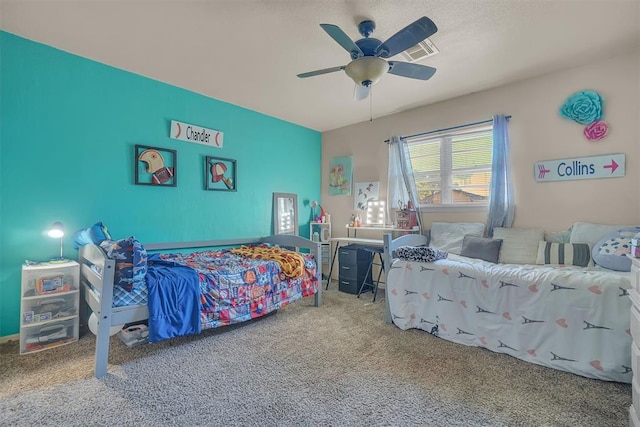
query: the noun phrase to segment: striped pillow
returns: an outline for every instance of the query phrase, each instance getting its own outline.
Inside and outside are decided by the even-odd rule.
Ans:
[[[572,265],[584,267],[592,265],[590,246],[586,243],[558,243],[543,241],[539,241],[536,264],[553,264]]]

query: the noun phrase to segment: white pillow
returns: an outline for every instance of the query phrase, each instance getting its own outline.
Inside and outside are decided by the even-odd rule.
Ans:
[[[544,230],[537,228],[512,228],[494,227],[493,238],[503,240],[500,250],[499,263],[514,264],[536,264],[539,242],[544,239]]]
[[[429,246],[443,250],[455,254],[460,254],[462,249],[462,243],[465,235],[477,237],[482,237],[484,232],[484,223],[459,223],[433,222],[431,226]]]
[[[592,248],[595,247],[597,242],[604,237],[615,232],[620,229],[628,227],[624,225],[613,225],[582,222],[576,222],[573,226],[570,237],[570,243],[588,243]]]

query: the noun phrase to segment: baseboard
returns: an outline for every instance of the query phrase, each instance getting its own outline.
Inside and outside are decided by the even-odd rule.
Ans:
[[[15,335],[3,336],[5,337],[0,337],[0,344],[11,341],[19,341],[20,337],[20,335],[18,334],[13,334]]]

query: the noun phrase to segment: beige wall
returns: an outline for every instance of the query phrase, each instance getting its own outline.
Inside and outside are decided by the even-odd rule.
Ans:
[[[566,229],[576,221],[584,221],[617,224],[640,224],[640,50],[626,54],[597,60],[586,66],[570,69],[480,92],[362,123],[326,132],[322,135],[322,206],[332,217],[334,237],[347,235],[343,227],[353,212],[353,198],[349,196],[328,196],[328,174],[331,157],[353,155],[353,182],[380,181],[380,195],[386,196],[388,147],[383,141],[393,135],[408,135],[488,119],[497,112],[513,116],[510,122],[512,176],[515,184],[516,213],[514,227],[541,227],[549,232]],[[622,178],[581,180],[539,183],[534,180],[533,165],[536,161],[607,154],[626,153],[626,175]],[[599,92],[605,101],[604,118],[610,125],[609,135],[600,142],[589,142],[582,134],[582,126],[559,116],[558,109],[570,94],[586,88]],[[425,214],[424,218],[427,225],[434,221],[485,221],[487,212]],[[357,237],[369,237],[364,232]],[[430,90],[427,82],[423,90]],[[375,97],[373,103],[375,118]]]

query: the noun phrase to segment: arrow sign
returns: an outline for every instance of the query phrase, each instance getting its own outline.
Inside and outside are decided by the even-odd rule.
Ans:
[[[548,169],[545,169],[544,165],[540,164],[541,165],[538,165],[539,172],[538,177],[539,179],[543,179],[547,173],[552,172]]]
[[[611,170],[612,175],[618,167],[618,164],[612,158],[611,163],[611,164],[602,166],[605,168],[610,168]]]
[[[622,177],[625,175],[625,154],[611,154],[598,156],[572,158],[553,160],[541,161],[534,163],[534,175],[536,182],[557,181],[568,180]]]

